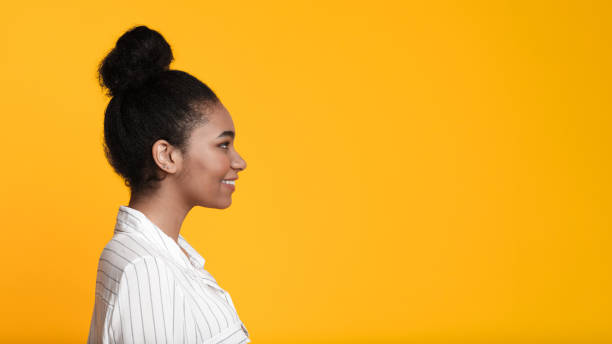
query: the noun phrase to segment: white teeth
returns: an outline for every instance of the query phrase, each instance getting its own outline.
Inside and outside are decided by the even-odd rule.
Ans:
[[[235,181],[233,180],[223,180],[222,183],[228,184],[235,185]]]

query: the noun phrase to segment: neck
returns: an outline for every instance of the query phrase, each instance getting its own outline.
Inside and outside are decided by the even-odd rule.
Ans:
[[[167,235],[174,240],[178,245],[178,238],[183,221],[187,214],[191,208],[178,200],[175,193],[166,192],[162,186],[161,188],[152,193],[146,195],[136,195],[132,194],[128,206],[141,212],[146,215],[148,219],[161,229]]]

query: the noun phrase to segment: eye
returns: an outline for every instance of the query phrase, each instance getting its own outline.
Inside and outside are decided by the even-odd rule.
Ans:
[[[219,146],[228,145],[230,144],[229,140],[228,142],[224,142],[219,145]],[[229,147],[224,147],[224,149],[226,149]]]

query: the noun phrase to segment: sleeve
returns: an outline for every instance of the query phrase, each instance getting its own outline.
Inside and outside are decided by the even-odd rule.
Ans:
[[[176,299],[175,295],[176,289],[173,275],[166,264],[157,257],[149,256],[139,258],[126,266],[121,277],[118,291],[109,321],[108,334],[109,343],[119,344],[154,343],[172,343],[176,340],[174,327],[176,318],[174,315],[175,307],[183,307],[175,304]]]

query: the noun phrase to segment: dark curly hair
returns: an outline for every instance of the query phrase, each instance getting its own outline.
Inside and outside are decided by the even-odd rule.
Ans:
[[[206,110],[220,102],[214,92],[205,84],[193,76],[183,71],[169,69],[169,65],[174,58],[169,44],[160,33],[145,26],[135,26],[124,33],[117,41],[115,46],[100,63],[97,70],[100,86],[108,89],[107,96],[112,97],[105,110],[104,125],[104,143],[103,148],[107,159],[116,172],[123,177],[125,185],[134,193],[139,194],[156,188],[166,175],[156,164],[152,155],[152,146],[158,139],[164,139],[184,153],[188,151],[188,139],[193,129],[207,122]]]

